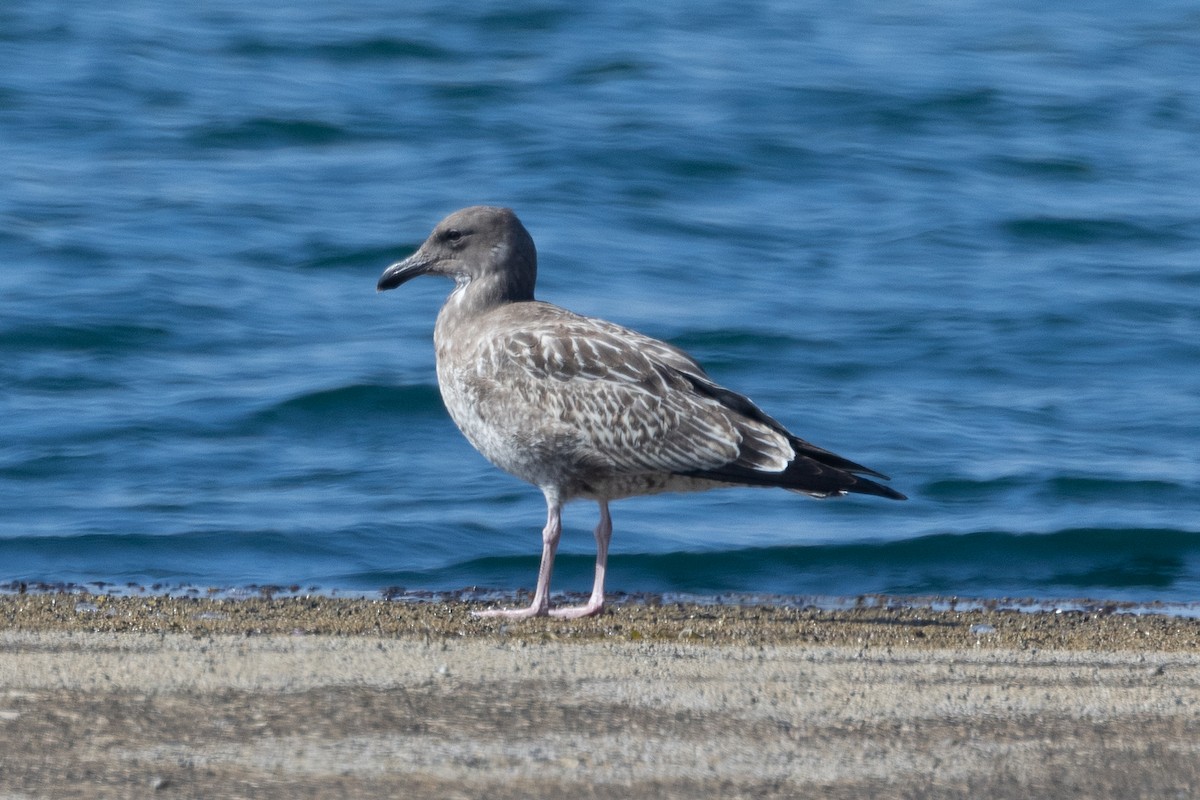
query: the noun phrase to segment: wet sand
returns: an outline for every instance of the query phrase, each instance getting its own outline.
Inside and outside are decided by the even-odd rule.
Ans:
[[[1109,609],[1054,613],[869,606],[839,610],[627,604],[592,620],[507,623],[472,619],[467,603],[413,603],[297,597],[230,600],[31,594],[0,596],[0,797],[452,797],[691,798],[1191,797],[1200,795],[1200,619],[1114,613]]]

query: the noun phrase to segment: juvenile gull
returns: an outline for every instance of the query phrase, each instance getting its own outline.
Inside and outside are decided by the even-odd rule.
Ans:
[[[494,465],[538,487],[546,498],[548,513],[536,590],[529,608],[487,610],[480,615],[518,618],[551,615],[573,619],[602,611],[607,552],[611,534],[609,500],[668,491],[696,491],[735,485],[778,487],[818,497],[861,493],[902,500],[903,494],[862,476],[888,477],[797,438],[744,396],[717,385],[691,357],[674,346],[601,319],[585,317],[535,299],[536,251],[532,238],[511,209],[479,206],[459,210],[441,221],[415,253],[383,271],[377,290],[394,289],[414,277],[429,274],[452,278],[456,285],[439,313],[434,330],[438,383],[446,408],[465,437]],[[550,609],[548,588],[561,530],[561,508],[574,498],[597,501],[601,517],[594,531],[597,549],[593,591],[585,606]]]

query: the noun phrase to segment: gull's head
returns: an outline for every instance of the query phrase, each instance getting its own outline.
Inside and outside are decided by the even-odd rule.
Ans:
[[[460,291],[474,286],[501,301],[532,300],[536,274],[536,251],[532,238],[514,213],[508,207],[474,206],[454,212],[440,222],[415,253],[385,269],[377,284],[377,290],[382,291],[395,288],[420,275],[440,275],[452,278]]]

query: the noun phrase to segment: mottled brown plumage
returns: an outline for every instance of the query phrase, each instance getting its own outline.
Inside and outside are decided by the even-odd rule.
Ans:
[[[452,277],[456,285],[438,316],[434,334],[439,384],[447,410],[469,441],[496,466],[541,488],[547,500],[548,513],[538,585],[530,608],[489,612],[514,617],[553,614],[570,617],[596,613],[602,608],[605,565],[611,525],[606,503],[623,497],[669,491],[696,491],[731,485],[774,486],[821,497],[859,493],[904,500],[903,495],[866,477],[883,475],[795,437],[745,397],[715,384],[692,358],[678,348],[607,321],[586,317],[534,299],[536,251],[530,236],[510,209],[472,206],[445,218],[416,253],[384,271],[377,288],[392,289],[421,274]],[[578,497],[597,501],[601,510],[595,583],[590,601],[582,607],[550,610],[548,597],[551,571],[561,528],[561,505]]]

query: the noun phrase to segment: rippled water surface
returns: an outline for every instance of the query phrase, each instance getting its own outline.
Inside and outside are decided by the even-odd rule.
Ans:
[[[234,3],[4,4],[0,25],[0,580],[230,585],[295,583],[333,589],[519,587],[533,583],[543,511],[540,493],[493,469],[463,441],[442,409],[433,374],[431,325],[448,285],[429,279],[377,296],[374,280],[449,211],[482,201],[516,208],[540,247],[540,297],[672,340],[807,439],[892,475],[907,504],[862,497],[820,503],[783,492],[739,490],[618,502],[610,588],[632,592],[929,593],[1195,601],[1200,595],[1200,12],[1190,3],[1109,4],[635,3],[444,4],[349,1],[332,8]],[[594,506],[571,506],[556,588],[584,590],[590,582]]]

